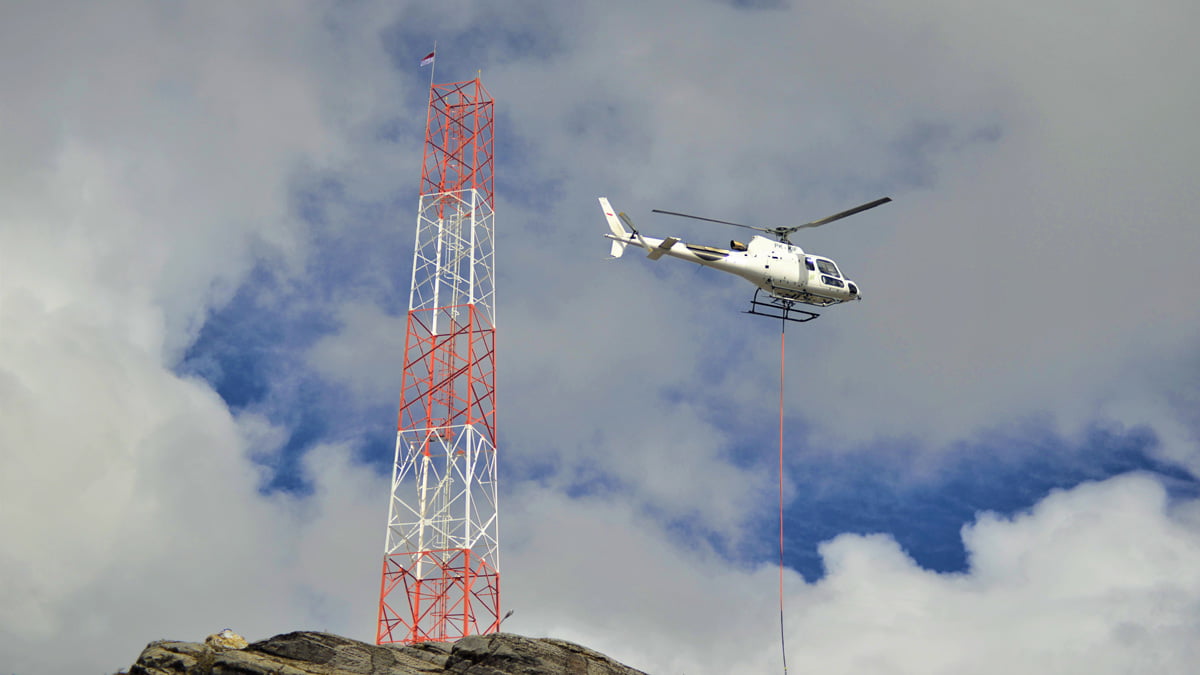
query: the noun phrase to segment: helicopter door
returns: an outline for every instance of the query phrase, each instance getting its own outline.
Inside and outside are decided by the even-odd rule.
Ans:
[[[793,254],[779,251],[771,251],[768,255],[768,279],[773,285],[795,289],[803,288],[807,278],[807,273],[802,271],[799,257]]]

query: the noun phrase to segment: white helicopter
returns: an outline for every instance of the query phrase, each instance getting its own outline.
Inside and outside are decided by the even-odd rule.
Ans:
[[[619,258],[630,244],[644,248],[652,261],[667,255],[741,276],[757,287],[749,313],[796,321],[807,321],[818,317],[815,312],[794,308],[795,303],[824,307],[862,298],[859,286],[844,277],[834,261],[826,257],[805,253],[801,248],[790,243],[789,236],[800,229],[818,227],[890,202],[891,198],[885,197],[815,221],[788,227],[764,228],[658,209],[654,212],[741,227],[775,235],[776,241],[754,234],[747,243],[730,241],[730,250],[686,243],[675,237],[660,238],[642,236],[625,213],[615,213],[606,197],[600,197],[599,201],[611,231],[605,237],[612,239],[611,258]],[[766,295],[760,300],[760,292]]]

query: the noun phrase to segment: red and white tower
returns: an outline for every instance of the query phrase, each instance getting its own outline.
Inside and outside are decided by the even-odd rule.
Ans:
[[[493,102],[478,78],[472,81],[431,85],[402,380],[398,430],[382,576],[376,641],[380,644],[454,640],[467,635],[493,633],[499,628],[500,590],[496,447],[495,326],[493,179]]]

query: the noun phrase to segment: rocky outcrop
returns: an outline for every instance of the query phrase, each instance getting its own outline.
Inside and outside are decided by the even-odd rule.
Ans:
[[[130,675],[421,675],[440,674],[483,675],[646,675],[590,649],[565,641],[547,638],[536,639],[501,633],[484,636],[470,636],[453,643],[420,643],[407,646],[373,645],[326,633],[292,632],[250,644],[242,649],[187,642],[157,641],[147,646],[129,671]]]

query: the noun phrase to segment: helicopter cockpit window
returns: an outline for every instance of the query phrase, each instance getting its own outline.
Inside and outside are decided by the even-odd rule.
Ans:
[[[822,281],[827,285],[840,288],[843,287],[843,283],[841,279],[829,276],[825,275],[827,276],[822,276]]]
[[[831,260],[818,259],[817,263],[822,274],[834,277],[839,277],[841,276],[835,264]]]

